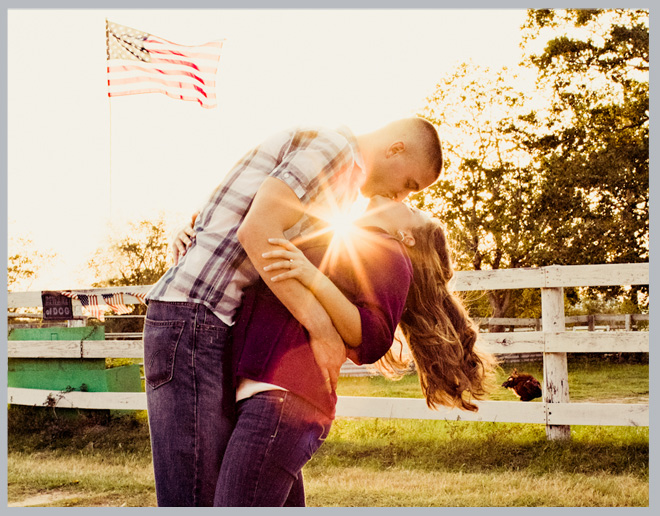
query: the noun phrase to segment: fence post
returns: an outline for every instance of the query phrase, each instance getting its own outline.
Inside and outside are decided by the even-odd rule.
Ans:
[[[544,352],[543,357],[544,379],[543,392],[546,405],[546,417],[552,412],[552,403],[569,403],[567,360],[567,353],[548,353]],[[565,331],[564,299],[563,288],[542,288],[542,318],[543,332],[548,333]],[[563,440],[570,439],[570,425],[552,425],[546,424],[546,435],[549,440]]]

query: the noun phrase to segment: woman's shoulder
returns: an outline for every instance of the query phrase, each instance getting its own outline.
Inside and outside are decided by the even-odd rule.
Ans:
[[[412,271],[410,260],[403,243],[382,229],[377,227],[367,227],[363,229],[369,236],[360,240],[359,247],[372,266],[377,266],[382,263],[382,260],[387,260],[393,264],[398,264]]]
[[[356,282],[361,283],[367,280],[372,285],[382,285],[392,282],[407,284],[412,280],[412,266],[404,245],[398,240],[379,228],[366,227],[354,234],[352,238],[338,243],[335,249],[329,248],[324,262],[328,264],[328,271],[332,277],[347,275],[353,276]]]

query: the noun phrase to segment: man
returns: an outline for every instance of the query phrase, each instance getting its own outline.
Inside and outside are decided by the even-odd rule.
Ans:
[[[247,153],[228,174],[196,217],[194,243],[148,294],[149,305],[144,331],[146,389],[158,504],[162,506],[212,506],[220,462],[233,425],[234,397],[229,331],[241,302],[243,288],[256,280],[268,261],[261,255],[271,249],[268,238],[284,238],[311,232],[321,223],[315,215],[324,208],[346,210],[356,198],[359,189],[364,196],[382,195],[399,200],[434,183],[442,169],[442,152],[434,125],[418,117],[395,121],[376,131],[355,137],[347,128],[333,130],[306,128],[278,133]],[[296,280],[268,284],[273,292],[308,331],[316,361],[331,390],[335,387],[346,353],[343,343],[324,309],[311,293]]]

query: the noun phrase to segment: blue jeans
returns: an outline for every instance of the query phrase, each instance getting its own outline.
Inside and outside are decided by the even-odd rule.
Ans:
[[[306,506],[301,470],[328,436],[332,421],[315,407],[303,399],[289,392],[273,390],[260,393],[237,403],[237,420],[222,463],[215,500],[215,506],[255,506],[268,507],[291,506]]]
[[[235,422],[235,396],[232,371],[230,328],[220,321],[210,310],[198,303],[186,303],[149,301],[144,330],[144,362],[147,403],[158,506],[212,506],[219,472],[224,452]]]

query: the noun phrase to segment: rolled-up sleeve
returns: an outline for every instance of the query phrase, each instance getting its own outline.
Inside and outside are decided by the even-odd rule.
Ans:
[[[403,312],[410,284],[412,280],[412,268],[408,257],[403,249],[399,252],[390,252],[380,260],[371,263],[370,270],[366,271],[366,277],[370,278],[369,289],[363,289],[354,301],[360,314],[362,329],[362,343],[354,349],[358,360],[357,365],[373,363],[380,359],[388,350],[391,346],[394,338],[394,333]]]
[[[304,204],[317,196],[320,191],[329,186],[336,180],[336,171],[344,169],[352,169],[354,161],[353,151],[347,139],[338,133],[332,131],[314,130],[299,130],[293,134],[289,147],[279,163],[269,175],[279,179],[287,184]]]

